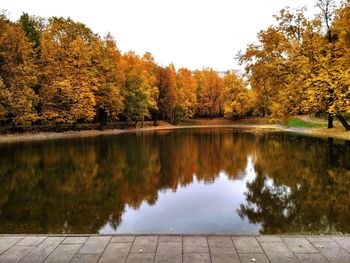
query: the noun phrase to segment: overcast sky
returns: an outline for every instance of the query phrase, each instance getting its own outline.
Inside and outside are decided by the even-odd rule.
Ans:
[[[178,67],[187,67],[191,69],[206,67],[211,67],[216,70],[239,69],[235,56],[239,50],[244,50],[248,43],[255,42],[258,31],[267,27],[274,21],[272,15],[277,13],[282,8],[287,6],[294,7],[306,6],[310,9],[314,10],[314,0],[179,0],[84,0],[1,0],[0,8],[8,11],[12,20],[17,20],[23,12],[44,17],[57,16],[70,17],[75,20],[82,22],[103,37],[109,31],[115,37],[119,49],[123,51],[133,50],[142,55],[146,51],[151,52],[159,64],[166,65],[172,62]]]

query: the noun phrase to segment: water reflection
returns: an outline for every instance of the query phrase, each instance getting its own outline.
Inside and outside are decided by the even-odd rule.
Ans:
[[[118,135],[95,138],[53,141],[16,145],[4,145],[0,147],[0,233],[75,233],[122,232],[193,232],[268,233],[333,231],[350,232],[350,208],[348,204],[350,200],[350,146],[343,141],[333,142],[321,139],[272,133],[258,134],[239,132],[230,129],[180,130]]]
[[[247,184],[246,200],[248,204],[242,204],[238,211],[241,217],[247,217],[251,223],[262,223],[261,234],[273,233],[314,232],[337,232],[350,233],[349,221],[350,217],[350,151],[349,142],[342,142],[334,143],[332,139],[328,141],[324,140],[299,137],[290,137],[281,135],[274,138],[263,137],[259,139],[259,146],[256,152],[255,170],[257,175],[254,181]]]

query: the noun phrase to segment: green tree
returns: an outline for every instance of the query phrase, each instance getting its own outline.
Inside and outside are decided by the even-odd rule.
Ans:
[[[125,64],[125,89],[123,90],[124,102],[124,109],[121,115],[127,121],[135,121],[135,127],[138,121],[143,121],[146,117],[150,117],[149,108],[156,108],[156,102],[154,98],[154,95],[156,87],[152,87],[150,80],[149,72],[145,69],[141,58],[134,53],[130,52],[122,56]]]
[[[39,20],[29,16],[28,13],[23,13],[20,18],[19,21],[20,24],[27,37],[32,44],[37,54],[40,55],[40,30],[41,25]]]

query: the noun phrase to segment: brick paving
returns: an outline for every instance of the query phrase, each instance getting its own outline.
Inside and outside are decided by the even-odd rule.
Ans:
[[[80,262],[93,263],[97,262],[138,263],[158,262],[181,263],[200,263],[271,262],[269,263],[280,262],[286,263],[291,262],[350,262],[350,236],[239,236],[161,235],[80,235],[69,236],[57,235],[0,235],[0,262],[55,262],[59,263],[70,262],[76,263]]]

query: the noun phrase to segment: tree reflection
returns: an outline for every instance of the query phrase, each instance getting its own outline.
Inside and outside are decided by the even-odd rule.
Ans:
[[[260,232],[264,234],[306,232],[332,232],[337,231],[349,233],[350,229],[348,222],[350,218],[350,210],[349,206],[350,196],[350,150],[348,144],[344,143],[336,144],[332,141],[294,136],[279,135],[273,138],[264,136],[260,138],[257,144],[257,156],[255,164],[256,176],[255,180],[247,184],[246,204],[242,204],[238,212],[242,218],[247,217],[251,223],[260,223],[262,227]]]
[[[348,222],[350,215],[348,204],[350,200],[350,152],[349,145],[323,140],[273,133],[257,134],[237,132],[230,129],[185,129],[182,130],[127,134],[94,138],[50,141],[43,143],[29,143],[14,145],[1,145],[0,150],[0,233],[98,233],[102,226],[109,224],[115,229],[120,225],[122,216],[127,207],[139,208],[144,201],[151,205],[157,202],[159,192],[169,188],[175,192],[179,186],[187,186],[196,179],[209,184],[215,181],[220,172],[224,172],[231,180],[239,180],[244,177],[248,156],[252,156],[257,177],[247,184],[246,201],[238,211],[242,218],[247,217],[251,223],[258,223],[262,225],[261,233],[315,231],[331,229],[350,233]]]
[[[245,169],[248,152],[254,147],[247,140],[246,135],[229,132],[199,130],[195,131],[187,130],[183,131],[165,131],[75,140],[50,141],[41,143],[1,146],[0,153],[3,157],[0,161],[0,226],[1,233],[97,233],[102,226],[108,223],[115,228],[120,224],[121,217],[127,205],[136,209],[145,201],[153,205],[157,200],[159,191],[166,189],[176,190],[178,186],[185,186],[192,183],[195,177],[200,181],[213,182],[221,170],[226,171],[233,180]],[[242,138],[248,142],[242,148]]]

